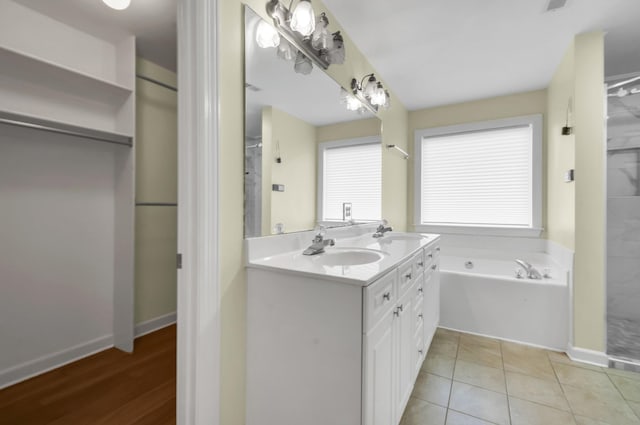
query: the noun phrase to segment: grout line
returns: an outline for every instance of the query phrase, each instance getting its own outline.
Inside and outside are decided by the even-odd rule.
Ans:
[[[575,422],[576,420],[576,414],[573,409],[573,408],[566,395],[565,390],[561,382],[560,381],[555,368],[554,363],[551,359],[547,353],[547,356],[551,364],[554,375],[556,379],[556,382],[560,387],[562,394],[566,401],[574,420]]]
[[[629,402],[621,391],[608,373],[605,373],[605,374],[611,383],[618,392],[627,406],[635,416],[639,419],[640,419],[640,414],[636,413],[636,411],[630,406]],[[623,379],[632,379],[630,378],[626,378],[622,376]]]
[[[510,404],[508,387],[504,362],[503,344],[501,341],[499,345],[500,346],[500,350],[502,367],[504,379],[506,397],[507,401],[507,405],[508,413],[509,424],[512,424],[511,416],[511,409]]]
[[[447,409],[445,413],[445,424],[446,424],[448,417],[448,416],[451,400],[452,395],[454,378],[455,374],[455,369],[457,362],[457,358],[460,345],[460,334],[457,335],[456,354],[454,360],[454,365],[450,382],[449,395],[447,402]]]
[[[480,420],[489,424],[495,425],[499,425],[496,423],[480,417],[472,415],[468,413],[460,411],[453,409],[447,409],[462,414],[466,416]]]

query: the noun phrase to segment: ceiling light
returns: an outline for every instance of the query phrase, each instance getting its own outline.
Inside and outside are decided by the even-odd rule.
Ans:
[[[131,0],[102,0],[105,4],[113,9],[118,10],[123,10],[129,7]]]

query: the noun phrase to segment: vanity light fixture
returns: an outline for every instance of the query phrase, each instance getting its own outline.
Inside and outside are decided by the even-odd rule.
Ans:
[[[113,9],[118,10],[123,10],[129,7],[131,0],[102,0],[105,4]]]
[[[359,82],[354,78],[351,83],[352,94],[361,102],[365,105],[377,113],[380,107],[387,109],[390,105],[390,97],[389,92],[385,90],[381,82],[376,79],[375,75],[372,73],[364,76],[360,82]]]
[[[571,111],[572,99],[570,98],[568,102],[566,114],[566,122],[565,126],[562,127],[561,134],[564,135],[571,135],[573,130],[569,123],[570,121],[571,115]]]
[[[264,48],[269,48],[278,47],[281,42],[280,36],[276,29],[271,25],[265,21],[261,20],[258,25],[256,31],[256,41],[259,47]]]
[[[344,42],[339,32],[331,34],[328,29],[329,21],[324,12],[316,19],[310,0],[299,0],[292,12],[290,11],[294,0],[290,0],[289,9],[279,0],[268,0],[266,8],[267,12],[271,17],[280,36],[279,44],[274,45],[258,42],[261,47],[277,47],[279,57],[289,60],[296,58],[296,65],[295,70],[304,74],[311,72],[309,66],[313,63],[326,70],[330,64],[343,64],[345,59]],[[292,49],[298,49],[290,51],[288,46],[281,47],[285,39]],[[256,38],[262,39],[263,35],[257,34]]]

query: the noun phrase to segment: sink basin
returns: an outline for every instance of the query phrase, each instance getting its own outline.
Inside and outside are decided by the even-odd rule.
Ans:
[[[316,256],[312,259],[316,263],[325,266],[350,266],[374,263],[384,258],[385,254],[380,251],[370,249],[356,248],[330,248],[323,253]]]
[[[379,238],[379,241],[391,241],[395,240],[414,241],[420,240],[425,238],[427,237],[419,234],[412,234],[408,233],[396,234],[391,233]]]

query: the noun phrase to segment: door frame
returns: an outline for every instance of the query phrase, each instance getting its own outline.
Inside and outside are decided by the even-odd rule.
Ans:
[[[220,338],[219,241],[218,222],[219,192],[218,188],[219,150],[218,31],[218,0],[178,0],[177,27],[178,37],[178,251],[181,255],[181,267],[178,271],[177,306],[177,425],[220,425]]]

